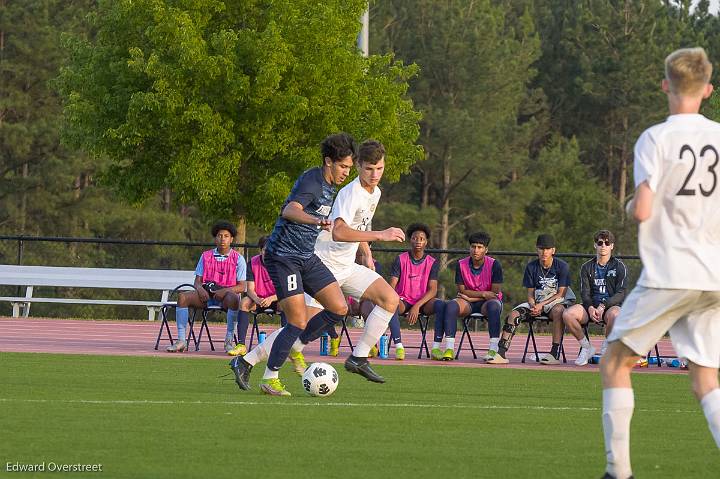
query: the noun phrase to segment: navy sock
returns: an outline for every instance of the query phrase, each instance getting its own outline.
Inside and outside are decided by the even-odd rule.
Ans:
[[[397,310],[394,315],[390,318],[389,325],[392,339],[394,344],[401,342],[401,332],[400,327],[399,314]]]
[[[276,337],[270,352],[267,363],[267,368],[273,371],[279,371],[282,366],[287,359],[292,346],[301,334],[303,330],[293,325],[289,324],[284,327]]]
[[[457,321],[459,314],[459,304],[455,301],[449,301],[445,308],[444,321],[445,337],[455,337],[457,330]]]
[[[245,344],[245,342],[248,326],[249,328],[249,313],[241,310],[238,314],[237,331],[237,340],[239,344]]]
[[[502,304],[497,300],[489,300],[486,304],[486,310],[488,319],[488,323],[489,333],[490,338],[499,338],[501,329],[501,318]]]
[[[305,329],[300,336],[300,339],[303,344],[307,344],[319,338],[323,333],[327,331],[328,326],[334,327],[334,324],[341,321],[343,317],[342,315],[338,315],[327,310],[323,310],[311,318]]]
[[[434,303],[433,307],[435,315],[434,326],[434,342],[442,342],[444,335],[444,317],[446,306],[446,302],[438,299]]]
[[[557,359],[559,359],[559,348],[560,344],[558,343],[552,343],[551,350],[551,355]]]

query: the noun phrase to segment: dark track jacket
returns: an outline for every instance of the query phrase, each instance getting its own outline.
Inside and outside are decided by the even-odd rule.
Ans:
[[[627,292],[627,268],[623,262],[612,256],[608,262],[608,273],[606,277],[606,287],[609,298],[604,301],[606,310],[613,306],[621,306],[624,300]],[[580,290],[582,303],[586,310],[593,305],[592,294],[592,285],[594,284],[595,270],[597,259],[593,258],[582,265],[580,273]]]

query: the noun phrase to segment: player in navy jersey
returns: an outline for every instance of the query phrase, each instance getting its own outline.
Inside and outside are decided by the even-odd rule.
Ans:
[[[606,336],[610,334],[615,318],[619,315],[621,306],[626,294],[627,283],[627,268],[623,262],[612,256],[615,240],[613,233],[607,230],[600,230],[594,236],[594,244],[597,256],[581,266],[580,277],[580,293],[583,304],[576,304],[566,309],[563,314],[563,320],[569,331],[580,343],[580,349],[578,357],[575,361],[576,366],[585,366],[596,351],[584,334],[583,326],[590,321],[597,323],[604,324],[606,329]],[[600,355],[604,354],[607,342],[604,340]]]
[[[290,395],[279,379],[278,371],[288,357],[291,348],[309,321],[305,305],[304,292],[308,293],[317,299],[325,309],[318,314],[328,316],[328,322],[339,322],[347,312],[347,306],[340,288],[333,275],[314,253],[315,242],[321,230],[330,230],[332,223],[328,220],[337,186],[344,182],[351,170],[357,156],[358,146],[354,139],[345,132],[328,136],[322,143],[321,150],[323,161],[322,166],[308,170],[299,177],[282,207],[281,214],[266,245],[265,266],[275,287],[279,305],[286,315],[288,324],[278,333],[270,350],[265,373],[260,386],[261,391],[269,395],[284,396]],[[250,389],[249,378],[252,365],[239,356],[229,362],[237,383],[242,390]]]
[[[545,315],[553,322],[552,341],[552,348],[550,352],[540,356],[540,363],[545,364],[559,364],[559,348],[564,330],[562,315],[566,307],[574,303],[575,297],[569,286],[570,282],[569,267],[565,261],[553,257],[556,251],[554,236],[547,234],[542,234],[537,237],[536,244],[538,259],[534,260],[527,264],[524,274],[523,285],[528,290],[527,302],[517,305],[506,319],[499,345],[498,353],[486,362],[490,364],[504,364],[509,362],[506,354],[521,318],[525,315],[529,315],[533,317]]]

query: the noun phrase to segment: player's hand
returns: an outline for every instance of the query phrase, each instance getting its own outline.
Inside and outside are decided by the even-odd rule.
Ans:
[[[542,312],[542,305],[538,304],[535,304],[530,310],[530,314],[533,316],[539,316]]]
[[[219,290],[214,293],[213,298],[219,301],[222,301],[226,295],[227,293],[227,289],[221,289]]]
[[[270,298],[262,298],[259,304],[262,308],[267,308],[271,303],[272,302],[268,299]]]
[[[406,316],[409,325],[414,325],[417,321],[420,312],[418,307],[414,305],[406,312]]]
[[[390,227],[380,232],[380,241],[391,242],[401,242],[405,241],[405,235],[402,229],[394,227]]]
[[[463,293],[459,293],[458,292],[457,297],[462,299],[468,302],[472,302],[470,297],[466,295]]]
[[[199,298],[201,302],[206,303],[210,298],[210,297],[205,288],[201,287],[200,288],[196,288],[197,293]]]
[[[331,231],[332,226],[332,222],[327,218],[320,218],[318,221],[318,228],[322,230],[329,231]]]

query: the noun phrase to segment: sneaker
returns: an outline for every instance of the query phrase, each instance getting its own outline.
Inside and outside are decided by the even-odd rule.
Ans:
[[[178,352],[182,352],[186,351],[187,347],[187,343],[185,341],[181,340],[177,340],[173,345],[167,347],[165,351],[173,353]]]
[[[370,350],[368,354],[368,357],[377,357],[379,352],[378,349],[377,345],[374,345]]]
[[[447,348],[449,349],[446,349],[442,357],[442,360],[447,361],[451,361],[455,359],[455,357],[454,350],[451,348]]]
[[[546,353],[542,355],[540,355],[540,362],[541,364],[552,365],[559,364],[560,360],[556,358],[551,354],[550,353]]]
[[[229,365],[233,372],[235,376],[235,381],[238,386],[241,390],[250,390],[249,377],[253,366],[244,360],[242,356],[237,356],[230,361]]]
[[[294,371],[298,374],[302,376],[305,371],[308,367],[305,361],[304,356],[301,352],[291,350],[288,356],[292,363]]]
[[[272,378],[270,379],[262,379],[260,385],[260,390],[265,394],[273,396],[291,396],[291,393],[285,389],[285,387],[278,378]]]
[[[233,356],[243,356],[248,353],[247,352],[247,347],[243,344],[238,344],[230,351],[228,351],[228,355]]]
[[[339,336],[338,338],[331,338],[329,343],[330,343],[329,353],[327,353],[331,356],[337,357],[339,353],[340,340]]]
[[[595,348],[591,345],[588,347],[581,347],[578,356],[575,361],[575,365],[579,366],[583,366],[587,365],[589,361],[595,353]]]
[[[608,346],[608,342],[606,338],[602,343],[600,351],[600,356],[604,356],[606,352]]]
[[[349,372],[359,374],[368,380],[374,382],[381,383],[385,382],[384,378],[373,371],[367,358],[360,358],[350,355],[346,360],[344,364],[345,369]]]
[[[234,341],[232,337],[228,338],[226,338],[224,342],[224,348],[225,352],[229,354],[234,348],[235,346]]]
[[[431,359],[434,360],[439,361],[443,359],[443,352],[438,348],[433,348],[431,351]]]
[[[396,348],[395,351],[395,359],[398,360],[404,360],[405,358],[405,352],[404,348]]]
[[[509,360],[501,355],[498,351],[490,350],[485,358],[486,363],[491,364],[508,364]]]

